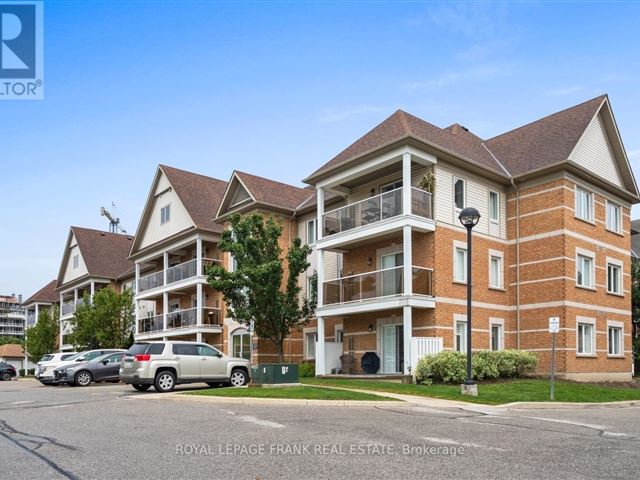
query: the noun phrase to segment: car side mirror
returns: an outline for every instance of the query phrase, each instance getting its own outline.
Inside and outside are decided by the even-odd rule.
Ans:
[[[74,360],[77,362],[81,362],[83,360],[79,359]]]
[[[220,352],[219,351],[216,355],[216,357],[221,358],[222,358],[223,354]]]
[[[104,360],[101,362],[103,365],[107,365],[109,362],[108,360]]]

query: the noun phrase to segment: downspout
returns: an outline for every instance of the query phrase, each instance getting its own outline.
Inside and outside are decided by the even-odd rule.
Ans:
[[[516,348],[520,350],[520,194],[519,189],[512,177],[510,181],[516,193],[516,331],[517,335],[516,344]]]

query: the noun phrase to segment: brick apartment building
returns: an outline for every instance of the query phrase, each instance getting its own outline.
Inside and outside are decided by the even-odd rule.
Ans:
[[[136,290],[136,339],[182,339],[208,342],[227,353],[263,362],[275,361],[273,349],[228,316],[221,295],[206,284],[205,266],[215,261],[233,269],[233,261],[216,247],[231,212],[257,212],[279,218],[284,226],[283,250],[295,236],[313,247],[309,271],[299,279],[303,296],[308,294],[311,276],[317,271],[319,303],[314,321],[294,332],[284,345],[287,361],[315,360],[318,376],[343,371],[362,374],[361,357],[371,351],[380,359],[379,375],[408,375],[414,370],[420,348],[466,350],[466,233],[456,217],[467,206],[478,208],[482,217],[473,236],[473,350],[517,348],[535,352],[540,359],[538,373],[548,372],[550,351],[549,316],[559,316],[557,371],[564,377],[579,380],[628,380],[631,375],[631,205],[639,201],[637,186],[606,95],[601,96],[490,139],[481,139],[458,123],[442,129],[399,110],[305,179],[306,187],[294,186],[236,171],[225,181],[161,165],[156,171],[135,239],[100,235],[105,242],[116,240],[123,247],[102,255],[124,262],[108,274],[92,271],[68,277],[75,244],[85,258],[80,229],[72,228],[58,282],[63,315],[73,315],[67,300],[77,301],[84,290],[132,282]]]

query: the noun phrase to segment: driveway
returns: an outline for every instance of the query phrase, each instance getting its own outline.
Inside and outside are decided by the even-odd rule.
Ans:
[[[84,388],[46,387],[29,380],[0,383],[0,477],[4,479],[113,479],[117,478],[298,479],[366,478],[373,479],[476,478],[635,478],[640,460],[640,407],[573,410],[534,410],[473,412],[450,408],[417,406],[317,407],[190,402],[171,398],[141,400],[143,395],[124,385],[98,385]]]

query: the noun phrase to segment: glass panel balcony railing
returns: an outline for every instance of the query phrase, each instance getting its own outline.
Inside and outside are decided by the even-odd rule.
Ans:
[[[169,284],[193,277],[199,274],[205,276],[207,267],[219,260],[203,258],[202,272],[198,273],[197,270],[197,258],[174,266],[167,269],[167,284]]]
[[[360,301],[404,294],[404,287],[403,266],[395,267],[331,280],[324,282],[323,305],[331,305]],[[432,295],[432,270],[413,266],[412,271],[413,294],[426,295]]]
[[[323,215],[323,233],[325,237],[357,228],[363,226],[376,223],[399,215],[403,212],[402,187],[398,188],[328,212]],[[411,186],[411,213],[424,218],[433,219],[433,194]]]
[[[75,304],[73,300],[67,302],[63,302],[60,309],[61,315],[68,315],[73,313],[75,309]]]
[[[159,287],[164,285],[164,271],[160,271],[138,278],[138,292],[140,292],[151,289]]]
[[[323,236],[329,236],[363,226],[375,223],[385,219],[393,217],[402,214],[402,188],[399,188],[368,198],[362,201],[339,208],[326,213],[322,216],[323,222]]]
[[[138,333],[144,333],[160,331],[164,329],[164,324],[163,315],[161,314],[141,319],[139,319],[138,324]]]

